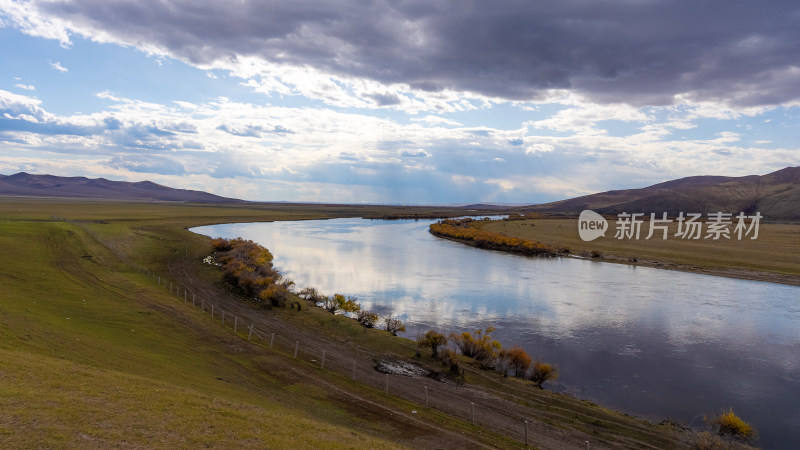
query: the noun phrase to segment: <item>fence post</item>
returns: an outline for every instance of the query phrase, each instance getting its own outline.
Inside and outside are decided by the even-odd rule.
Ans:
[[[173,286],[172,282],[170,282],[170,294],[172,294],[172,286]]]
[[[526,420],[524,420],[525,434],[525,444],[526,446],[529,445],[528,442],[528,421]]]
[[[429,402],[428,389],[427,385],[424,386],[425,396],[425,404],[426,408],[429,407]]]
[[[204,299],[201,299],[201,310],[204,311]]]
[[[187,302],[187,293],[185,288],[184,293],[184,301]]]
[[[475,423],[475,417],[474,402],[472,402],[470,403],[471,407],[471,421],[474,426]]]
[[[225,312],[226,311],[222,310],[221,319],[222,317],[222,322],[224,325],[225,321]]]
[[[388,372],[385,376],[385,391],[388,395],[389,391],[389,376]]]
[[[193,292],[193,307],[197,306],[196,305],[195,303],[196,301],[196,296]]]
[[[234,316],[234,329],[235,333],[237,332],[238,318],[237,316]]]
[[[158,277],[158,285],[161,286],[160,274]]]
[[[324,349],[322,352],[321,368],[324,369],[325,358],[326,352]]]
[[[270,346],[269,345],[270,351],[273,347],[274,339],[275,338],[275,334],[274,331],[271,335]]]
[[[298,352],[299,348],[299,340],[298,341],[297,339],[294,353],[294,357],[296,360]]]
[[[214,315],[214,304],[211,304],[211,316],[213,319]]]
[[[254,324],[251,324],[250,328],[249,326],[248,342],[251,338],[252,332],[253,332],[253,328]]]
[[[355,381],[356,377],[356,361],[353,361],[352,368],[352,380]]]
[[[589,450],[589,441],[587,441],[589,440],[585,441],[586,445],[586,449]]]

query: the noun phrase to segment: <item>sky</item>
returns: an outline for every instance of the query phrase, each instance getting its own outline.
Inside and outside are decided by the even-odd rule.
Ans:
[[[153,182],[248,200],[403,204],[540,203],[613,189],[637,188],[684,176],[765,174],[800,162],[800,4],[794,0],[582,0],[536,1],[402,0],[394,1],[20,0],[0,0],[0,174],[21,172]]]

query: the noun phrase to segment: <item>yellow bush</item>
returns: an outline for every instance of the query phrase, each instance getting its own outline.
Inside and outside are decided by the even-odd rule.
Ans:
[[[755,436],[755,431],[750,424],[747,423],[737,416],[735,414],[731,407],[729,410],[711,421],[718,427],[718,434],[722,436],[729,436],[742,441],[748,441]]]

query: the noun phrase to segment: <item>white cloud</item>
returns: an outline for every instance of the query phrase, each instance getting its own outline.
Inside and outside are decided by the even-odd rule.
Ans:
[[[414,122],[419,122],[426,123],[432,125],[442,125],[457,126],[461,126],[462,124],[456,121],[439,116],[429,115],[421,118],[412,118],[411,121]]]
[[[544,143],[536,143],[525,146],[525,153],[530,154],[540,153],[545,152],[551,152],[555,150],[555,147],[552,145]]]
[[[35,86],[31,85],[21,84],[23,83],[21,83],[15,84],[15,87],[25,90],[34,91],[36,90]]]
[[[49,63],[50,67],[51,67],[56,70],[63,73],[68,72],[68,68],[63,67],[59,61],[55,61],[57,62],[51,62]]]

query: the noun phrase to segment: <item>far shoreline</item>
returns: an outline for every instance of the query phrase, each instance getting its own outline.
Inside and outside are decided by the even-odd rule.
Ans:
[[[683,255],[674,252],[670,255],[666,249],[660,247],[644,248],[626,248],[613,241],[595,245],[591,243],[579,241],[577,235],[573,237],[565,230],[571,227],[568,219],[536,218],[529,221],[478,221],[474,222],[481,230],[508,237],[515,237],[544,243],[558,249],[569,249],[561,252],[558,256],[600,262],[678,271],[752,281],[766,282],[800,287],[800,275],[793,275],[776,271],[760,270],[744,267],[723,267],[714,264],[713,256],[727,264],[739,264],[743,266],[755,259],[756,250],[738,250],[738,254],[727,255],[721,249],[718,253],[706,248],[693,249],[701,256],[682,257],[687,261],[674,261]],[[469,241],[431,233],[438,237],[459,242],[483,250],[494,250],[506,253],[519,254],[502,248],[488,249]],[[779,240],[771,244],[791,255],[795,254],[784,241]],[[792,269],[790,263],[780,267],[776,261],[776,268],[788,271]],[[705,265],[691,263],[693,259],[702,259]],[[686,245],[686,241],[678,241],[678,246]],[[637,256],[623,255],[629,253]],[[524,225],[513,225],[518,222]],[[791,241],[797,239],[792,236]]]

